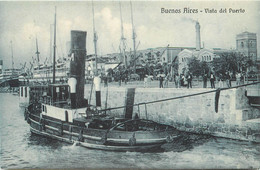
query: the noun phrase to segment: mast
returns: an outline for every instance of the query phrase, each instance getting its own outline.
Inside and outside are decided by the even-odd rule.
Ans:
[[[51,63],[52,55],[52,25],[54,24],[50,24],[50,50],[49,63]]]
[[[13,50],[12,41],[9,43],[11,43],[11,47],[12,61],[12,76],[14,73],[14,67],[13,54]]]
[[[55,82],[55,62],[56,58],[55,60],[56,54],[56,7],[55,5],[55,10],[54,25],[54,40],[53,51],[54,49],[53,54],[53,85]]]
[[[94,7],[93,0],[92,1],[92,7],[93,21],[93,32],[94,36],[93,40],[94,44],[95,56],[95,70],[94,75],[97,76],[98,75],[97,64],[97,34],[95,30],[95,26],[94,13]]]
[[[132,6],[132,2],[130,0],[131,10],[131,14],[132,28],[132,36],[133,42],[134,56],[134,73],[136,73],[136,41],[135,43],[136,34],[134,29],[133,16]]]
[[[101,107],[101,79],[98,75],[98,71],[97,66],[98,62],[97,61],[97,35],[95,29],[94,11],[94,7],[93,0],[92,1],[92,5],[93,21],[93,28],[94,38],[93,42],[94,40],[95,56],[95,69],[93,83],[95,85],[96,97],[96,107],[99,108]]]
[[[122,18],[121,3],[119,2],[120,7],[120,11],[121,25],[121,39],[120,44],[121,48],[120,46],[120,51],[122,56],[125,67],[126,69],[127,67],[127,63],[125,55],[126,43],[125,44],[126,38],[124,36],[123,20]]]
[[[40,52],[38,50],[38,45],[37,36],[36,39],[36,53],[35,53],[37,56],[37,63],[39,66],[39,56]]]

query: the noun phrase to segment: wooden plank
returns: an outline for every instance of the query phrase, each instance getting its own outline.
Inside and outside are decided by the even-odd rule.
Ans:
[[[134,102],[135,92],[135,88],[128,88],[127,91],[125,102],[125,106],[126,106],[124,110],[125,118],[130,119],[132,119],[133,109]]]

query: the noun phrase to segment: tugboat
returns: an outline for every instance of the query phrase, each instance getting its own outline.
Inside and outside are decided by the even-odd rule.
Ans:
[[[71,50],[70,77],[67,84],[49,84],[43,95],[37,98],[41,100],[32,100],[31,104],[25,109],[25,118],[30,125],[30,129],[33,134],[37,134],[43,136],[52,138],[69,143],[77,143],[78,145],[93,149],[107,150],[112,151],[144,151],[159,147],[163,144],[170,141],[177,136],[178,132],[174,127],[143,119],[139,119],[137,115],[132,115],[133,109],[128,109],[125,114],[125,118],[117,118],[107,115],[105,110],[99,110],[98,107],[92,106],[88,104],[88,100],[84,98],[85,69],[86,43],[86,32],[80,31],[71,31]],[[100,95],[100,91],[96,91],[96,95]],[[93,82],[100,83],[98,79]],[[126,107],[133,107],[133,103],[132,105]]]

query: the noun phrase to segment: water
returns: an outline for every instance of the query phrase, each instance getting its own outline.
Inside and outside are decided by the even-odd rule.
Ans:
[[[75,144],[71,145],[34,135],[30,133],[29,125],[25,122],[23,117],[24,109],[19,108],[19,97],[11,94],[0,94],[0,123],[1,141],[0,164],[2,169],[31,168],[117,168],[140,168],[165,169],[188,168],[260,168],[260,146],[254,143],[244,142],[218,138],[192,135],[181,137],[173,143],[163,145],[165,152],[149,153],[127,152],[112,152],[86,149]]]

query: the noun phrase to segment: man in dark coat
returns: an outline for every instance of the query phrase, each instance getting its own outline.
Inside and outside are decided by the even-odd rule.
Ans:
[[[160,74],[159,80],[160,84],[159,83],[159,88],[163,88],[163,78]]]
[[[207,81],[208,75],[205,73],[203,76],[203,88],[207,88]]]
[[[191,73],[188,73],[187,80],[188,85],[187,88],[192,88],[192,77]]]
[[[215,77],[213,73],[212,74],[211,72],[210,77],[211,88],[215,88]]]

